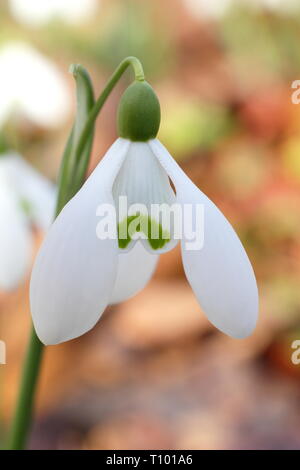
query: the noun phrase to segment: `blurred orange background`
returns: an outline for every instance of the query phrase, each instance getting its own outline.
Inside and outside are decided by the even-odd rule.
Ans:
[[[300,449],[300,366],[292,363],[292,343],[300,338],[300,105],[292,103],[292,82],[300,78],[300,4],[291,0],[222,1],[184,0],[128,0],[60,1],[58,6],[47,7],[47,1],[1,1],[0,12],[0,75],[11,73],[12,90],[0,95],[0,152],[16,151],[46,177],[55,183],[64,146],[71,127],[75,108],[75,86],[68,70],[70,63],[81,63],[89,70],[98,95],[111,72],[125,56],[136,55],[143,63],[147,78],[159,96],[162,112],[160,139],[191,178],[221,209],[240,235],[254,267],[260,291],[260,319],[254,334],[245,340],[234,340],[218,332],[205,318],[184,275],[179,248],[162,256],[157,271],[145,290],[123,304],[108,308],[95,328],[82,337],[59,346],[47,347],[38,392],[37,409],[29,446],[36,449]],[[0,292],[0,337],[7,345],[7,364],[0,366],[0,441],[8,427],[17,395],[21,367],[29,332],[28,272],[26,278],[12,291]],[[21,84],[24,71],[15,54],[10,70],[3,65],[1,50],[27,46],[49,61],[59,81],[58,91],[48,104],[36,90],[26,107],[19,95],[11,109],[2,101]],[[128,72],[112,94],[98,119],[90,169],[94,167],[116,137],[116,110],[119,98],[131,78]],[[32,225],[32,261],[43,235],[43,231]],[[31,74],[34,82],[34,67],[29,67],[25,74]]]

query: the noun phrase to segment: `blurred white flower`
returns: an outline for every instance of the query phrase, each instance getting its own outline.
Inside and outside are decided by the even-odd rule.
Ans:
[[[281,14],[290,14],[295,12],[298,10],[299,12],[300,7],[299,0],[256,0],[257,3],[264,8],[275,11]],[[249,5],[251,2],[251,0],[248,0]]]
[[[33,241],[31,229],[31,223],[43,231],[49,226],[53,217],[56,197],[56,190],[54,185],[36,171],[17,154],[13,153],[0,154],[0,289],[7,290],[15,288],[24,278],[30,266],[33,246]]]
[[[230,7],[237,7],[244,6],[258,10],[265,9],[276,12],[280,14],[292,14],[300,10],[300,4],[299,0],[183,0],[186,7],[191,14],[193,16],[200,19],[221,19]]]
[[[62,75],[53,62],[25,43],[19,42],[8,42],[0,50],[0,127],[9,118],[12,113],[19,113],[23,114],[30,120],[40,126],[45,127],[58,127],[65,121],[69,114],[71,107],[71,102],[67,85]]]
[[[12,14],[17,21],[32,26],[39,26],[45,24],[53,19],[58,19],[70,23],[80,23],[90,18],[96,11],[101,0],[10,0],[10,6]]]
[[[194,16],[198,18],[209,19],[217,19],[221,17],[226,13],[227,9],[231,6],[232,0],[183,0],[186,7],[190,13]]]

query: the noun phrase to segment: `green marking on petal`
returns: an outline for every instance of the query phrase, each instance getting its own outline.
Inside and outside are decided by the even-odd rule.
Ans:
[[[128,217],[118,224],[118,243],[120,249],[124,249],[128,246],[132,239],[133,235],[137,232],[142,232],[145,236],[153,250],[157,250],[163,248],[171,239],[169,231],[163,229],[161,224],[155,220],[146,215],[136,214]]]
[[[131,237],[129,233],[129,227],[132,221],[136,219],[137,215],[132,215],[134,216],[129,216],[125,219],[122,222],[118,223],[118,240],[119,248],[122,249],[126,249],[129,244],[131,240]]]
[[[31,202],[29,201],[25,198],[21,198],[19,201],[19,205],[21,210],[26,216],[31,217],[33,212],[33,208]]]

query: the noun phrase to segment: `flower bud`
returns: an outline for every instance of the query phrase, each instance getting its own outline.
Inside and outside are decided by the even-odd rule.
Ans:
[[[146,141],[155,138],[158,132],[160,123],[160,105],[157,97],[151,86],[145,81],[135,81],[127,88],[121,98],[118,110],[118,132],[121,137],[134,141]]]

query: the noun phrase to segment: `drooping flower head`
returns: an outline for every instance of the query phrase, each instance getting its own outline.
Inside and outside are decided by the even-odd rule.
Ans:
[[[118,113],[118,123],[119,137],[111,147],[81,189],[65,207],[51,227],[36,260],[31,281],[31,307],[34,324],[38,335],[45,344],[54,344],[80,336],[93,327],[108,304],[125,300],[141,290],[151,277],[160,254],[172,249],[177,243],[181,243],[182,259],[187,278],[202,308],[212,323],[222,331],[234,337],[241,338],[250,334],[255,326],[258,307],[257,286],[252,268],[243,246],[229,223],[219,210],[189,179],[164,147],[156,138],[160,122],[160,106],[153,89],[143,80],[136,80],[125,92],[121,100]]]

